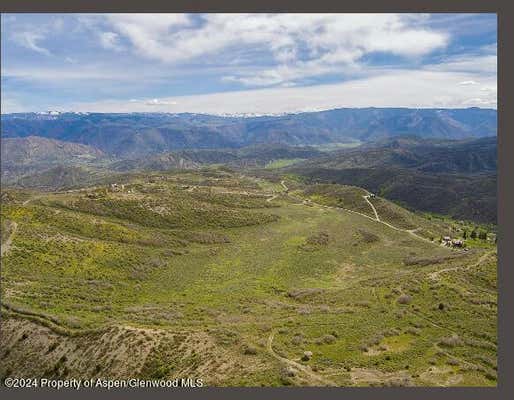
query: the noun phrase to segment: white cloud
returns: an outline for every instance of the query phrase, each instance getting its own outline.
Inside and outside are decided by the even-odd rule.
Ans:
[[[29,49],[48,56],[52,53],[47,49],[41,46],[39,42],[45,39],[45,34],[41,32],[33,31],[20,31],[22,32],[17,32],[13,34],[12,38],[17,44]]]
[[[23,103],[36,104],[44,109],[61,108],[47,103],[57,98],[75,105],[63,104],[64,109],[80,107],[108,111],[151,111],[226,113],[275,113],[348,106],[353,107],[382,106],[431,107],[496,106],[497,45],[460,48],[458,38],[449,37],[446,27],[453,19],[433,25],[432,17],[422,14],[113,14],[69,16],[25,20],[21,17],[2,26],[10,47],[13,41],[37,53],[56,56],[43,59],[15,46],[8,49],[10,55],[2,66],[2,73],[10,88],[29,97]],[[197,92],[225,91],[237,88],[262,89],[167,98],[163,93],[182,94],[186,87]],[[76,95],[94,99],[119,99],[79,104],[80,98],[67,100]],[[338,84],[310,86],[330,79]],[[426,66],[428,59],[438,61]],[[94,52],[101,47],[109,51]],[[380,65],[374,61],[380,56]]]
[[[114,50],[119,52],[122,48],[119,42],[119,36],[117,33],[113,32],[101,32],[100,34],[99,32],[100,42],[103,48]]]
[[[444,61],[437,64],[433,64],[426,67],[435,70],[444,71],[465,72],[491,76],[497,74],[497,60],[496,45],[486,45],[488,46],[483,46],[472,52],[448,57]]]
[[[174,105],[178,103],[175,101],[169,101],[153,98],[155,99],[148,100],[144,102],[145,105],[154,106],[161,106]]]
[[[165,45],[171,38],[171,29],[178,27],[183,27],[189,25],[190,21],[188,16],[184,14],[109,14],[104,17],[112,28],[119,34],[127,38],[131,43],[139,54],[154,59],[158,59],[168,61],[177,56],[171,47]]]
[[[2,114],[11,113],[23,112],[27,111],[27,108],[22,105],[19,101],[8,94],[4,92],[1,98],[1,103],[0,107],[1,111]]]
[[[482,98],[477,97],[466,100],[462,104],[469,105],[485,107],[496,107],[496,100],[488,98]]]
[[[188,112],[218,114],[246,113],[269,114],[338,108],[343,107],[402,107],[425,108],[430,107],[453,108],[474,106],[496,108],[496,77],[484,78],[480,85],[459,85],[459,82],[476,79],[475,75],[468,73],[421,70],[390,70],[376,76],[336,84],[305,87],[286,87],[249,90],[169,98],[155,99],[161,112]],[[104,101],[95,103],[78,103],[66,107],[79,111],[116,112],[155,112],[155,106],[142,101],[136,102]],[[482,87],[488,87],[491,91],[483,91]]]
[[[2,22],[6,22],[8,26],[5,31],[10,39],[11,40],[18,45],[47,56],[51,56],[52,52],[45,46],[42,43],[46,41],[49,42],[50,36],[62,33],[65,25],[64,18],[52,16],[42,23],[27,23],[14,16],[11,18],[2,18]],[[4,33],[4,27],[2,27],[2,33]],[[5,17],[3,13],[1,17]],[[3,40],[1,45],[4,45]]]
[[[224,78],[229,81],[237,81],[246,85],[257,86],[281,84],[305,78],[351,69],[363,55],[375,52],[385,52],[406,57],[417,57],[447,45],[448,39],[446,33],[417,28],[415,21],[424,19],[424,15],[382,14],[208,14],[200,16],[181,14],[115,14],[102,17],[112,31],[108,36],[102,37],[102,46],[110,45],[112,40],[119,40],[111,34],[116,33],[128,41],[139,56],[171,64],[194,62],[217,62],[211,58],[220,58],[220,53],[235,54],[240,50],[268,53],[273,63],[250,75],[243,73],[233,74]]]
[[[35,66],[10,68],[6,67],[1,70],[4,77],[16,78],[21,80],[48,83],[52,84],[56,83],[65,84],[71,81],[74,83],[81,81],[99,80],[106,81],[106,80],[127,81],[133,80],[136,76],[132,73],[128,74],[124,71],[108,70],[102,66],[92,64],[92,65],[73,67],[63,65],[59,67],[39,67]]]
[[[461,72],[470,72],[488,74],[497,74],[497,55],[465,55],[463,56],[453,57],[446,60],[443,63],[431,66],[432,69],[439,70]]]

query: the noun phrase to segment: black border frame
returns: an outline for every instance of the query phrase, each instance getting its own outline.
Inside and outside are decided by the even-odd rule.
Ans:
[[[498,224],[499,231],[498,258],[498,386],[494,388],[430,388],[426,387],[404,388],[229,388],[122,390],[35,390],[25,389],[11,390],[0,387],[0,393],[9,399],[40,398],[66,398],[71,395],[79,399],[90,399],[92,395],[104,398],[139,398],[143,396],[213,399],[252,399],[272,396],[297,399],[319,397],[330,399],[348,398],[363,399],[373,398],[401,400],[414,398],[418,400],[439,398],[460,399],[499,399],[514,398],[514,385],[510,378],[514,378],[514,353],[513,349],[514,323],[514,291],[510,290],[509,283],[514,283],[514,272],[512,268],[514,257],[514,246],[509,246],[509,240],[514,238],[514,210],[509,205],[514,205],[514,179],[510,175],[514,172],[513,158],[508,150],[514,150],[513,114],[507,111],[513,109],[513,78],[508,71],[514,71],[512,46],[508,38],[514,38],[513,4],[497,0],[449,0],[445,1],[431,0],[365,0],[348,4],[335,0],[248,0],[244,2],[235,0],[145,0],[104,0],[100,3],[89,0],[11,0],[0,5],[1,13],[43,13],[96,12],[100,13],[119,12],[261,12],[351,12],[463,12],[496,13],[498,24]]]

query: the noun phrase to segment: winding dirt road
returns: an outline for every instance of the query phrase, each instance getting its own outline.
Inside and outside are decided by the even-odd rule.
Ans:
[[[410,230],[397,227],[385,221],[381,220],[376,209],[373,204],[369,200],[370,194],[368,194],[363,196],[364,200],[368,203],[374,213],[375,218],[360,212],[349,209],[324,205],[317,203],[315,203],[309,200],[308,203],[315,204],[320,207],[328,209],[332,209],[340,211],[344,211],[359,215],[366,218],[370,219],[372,221],[380,223],[387,226],[392,229],[398,231],[407,233],[414,237],[418,239],[434,245],[439,247],[439,244],[432,241],[426,238],[415,233],[417,231],[422,228],[409,229]],[[289,189],[286,185],[284,180],[282,180],[281,184],[287,193]],[[307,200],[302,200],[302,203],[296,205],[305,205]]]
[[[369,201],[370,195],[371,194],[368,194],[362,197],[365,199],[365,200],[369,205],[372,209],[375,215],[375,219],[380,222],[381,221],[379,217],[376,209],[373,204]]]
[[[295,361],[281,356],[274,351],[272,345],[275,333],[274,329],[269,336],[267,342],[267,350],[273,357],[292,368],[295,372],[299,372],[307,376],[311,382],[315,383],[319,386],[337,386],[333,381],[329,380],[324,377],[317,374],[308,366],[299,363]]]
[[[473,264],[469,264],[469,265],[465,267],[459,266],[451,268],[447,268],[436,271],[433,272],[428,275],[430,279],[434,280],[438,280],[441,273],[460,270],[464,271],[468,271],[472,268],[475,268],[479,266],[492,254],[496,251],[495,250],[491,250],[486,252],[477,260],[477,262]]]

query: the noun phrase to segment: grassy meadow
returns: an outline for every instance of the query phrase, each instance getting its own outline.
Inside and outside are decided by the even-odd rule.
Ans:
[[[202,377],[208,385],[280,386],[285,385],[340,386],[496,386],[497,341],[496,245],[489,240],[469,239],[466,249],[450,249],[439,244],[440,236],[460,237],[466,223],[421,216],[379,197],[370,199],[382,221],[376,221],[363,189],[339,185],[307,185],[286,178],[278,182],[217,169],[194,172],[174,172],[126,176],[123,190],[114,191],[107,184],[65,192],[5,192],[2,198],[2,317],[6,319],[6,342],[0,372],[3,376],[106,377]],[[38,365],[28,365],[27,350],[37,357]]]

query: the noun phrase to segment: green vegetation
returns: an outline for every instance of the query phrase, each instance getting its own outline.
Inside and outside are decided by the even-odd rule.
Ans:
[[[475,140],[447,141],[432,139],[424,139],[414,136],[405,136],[386,139],[350,149],[336,151],[284,168],[286,172],[299,174],[315,182],[347,184],[362,187],[383,197],[400,203],[412,209],[447,215],[458,220],[462,219],[485,223],[496,224],[497,214],[496,196],[497,176],[497,146],[495,137],[485,138]]]
[[[318,145],[311,145],[311,147],[315,148],[318,150],[327,152],[342,149],[347,149],[357,147],[363,143],[362,141],[353,139],[349,140],[345,142],[339,142],[329,143]]]
[[[304,159],[297,158],[295,159],[286,159],[274,160],[266,164],[265,168],[269,169],[273,169],[285,167],[306,160]]]
[[[199,376],[210,385],[281,386],[285,385],[496,386],[497,321],[496,246],[493,240],[479,238],[487,228],[453,220],[419,215],[379,197],[370,199],[382,221],[374,221],[374,212],[363,196],[368,193],[358,187],[334,185],[309,185],[292,175],[270,180],[213,168],[194,172],[176,172],[124,175],[124,189],[111,189],[110,184],[58,193],[12,191],[2,198],[2,243],[11,242],[2,260],[2,310],[4,343],[0,376],[98,377],[102,376],[155,378]],[[476,231],[476,239],[467,239],[468,251],[440,246],[439,236],[463,237],[463,230]]]

